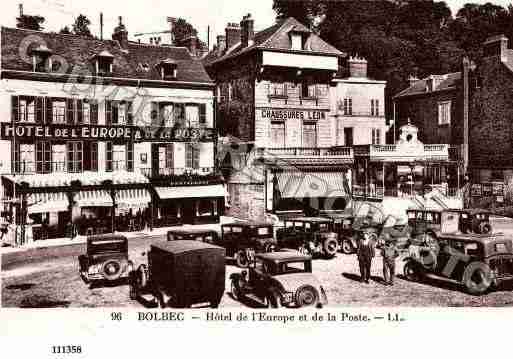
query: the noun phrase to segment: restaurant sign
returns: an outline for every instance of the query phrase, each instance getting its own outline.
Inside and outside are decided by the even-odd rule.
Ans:
[[[302,120],[309,120],[313,121],[326,119],[326,111],[312,110],[286,109],[265,108],[261,110],[261,114],[262,118],[268,118],[272,120],[285,120],[289,119]]]
[[[95,125],[77,125],[55,124],[23,124],[1,123],[0,134],[1,139],[36,140],[52,140],[56,141],[79,140],[106,141],[133,141],[137,142],[158,141],[209,141],[214,139],[215,135],[214,129],[208,128],[165,128],[154,126],[121,126],[115,125],[111,126]]]

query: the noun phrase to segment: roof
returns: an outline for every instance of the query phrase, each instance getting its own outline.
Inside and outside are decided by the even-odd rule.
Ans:
[[[103,40],[75,35],[44,32],[22,29],[1,27],[1,58],[2,70],[32,71],[32,62],[24,61],[20,53],[23,42],[30,38],[35,39],[27,50],[31,50],[39,45],[46,45],[55,55],[63,57],[69,65],[69,74],[77,67],[84,69],[89,69],[93,74],[94,64],[94,58],[101,54],[111,54],[113,58],[113,71],[110,77],[130,79],[153,80],[163,81],[156,65],[163,60],[171,59],[177,63],[177,79],[169,82],[212,83],[201,62],[193,58],[186,47],[159,46],[129,42],[127,49],[123,49],[117,41],[111,40]]]
[[[125,236],[117,234],[102,234],[100,235],[96,235],[88,236],[87,239],[88,242],[99,241],[122,241],[124,242],[128,240]]]
[[[228,49],[220,57],[217,49],[212,50],[203,60],[204,64],[208,66],[214,63],[226,60],[248,52],[254,49],[291,51],[290,46],[289,32],[301,32],[310,34],[309,35],[304,47],[310,50],[294,50],[294,52],[321,54],[337,56],[345,56],[345,54],[323,40],[304,25],[291,16],[289,18],[279,21],[273,25],[261,31],[255,33],[254,37],[249,46],[243,47],[240,42]]]
[[[151,245],[152,249],[156,248],[164,251],[176,254],[181,253],[204,249],[222,249],[221,247],[209,244],[201,241],[183,240],[177,240],[175,241],[171,241],[155,243]]]
[[[460,241],[465,242],[479,242],[484,244],[498,240],[510,239],[505,237],[503,233],[479,234],[471,233],[467,234],[459,233],[449,233],[437,232],[437,237],[440,239],[451,239]]]
[[[194,235],[203,234],[208,234],[217,233],[216,231],[212,229],[196,228],[180,228],[176,229],[170,230],[166,233],[179,234],[183,234],[187,235],[190,234]]]
[[[450,90],[456,87],[461,78],[461,72],[455,72],[442,75],[431,75],[421,80],[416,81],[414,85],[409,87],[395,95],[394,98],[398,98],[411,96],[420,95],[431,93],[436,93],[442,91]],[[427,82],[430,77],[433,77],[436,81],[437,84],[435,89],[432,91],[427,91]]]
[[[269,260],[277,262],[290,262],[310,260],[313,258],[307,255],[302,254],[296,251],[279,251],[277,252],[260,253],[255,255],[256,258],[260,258],[265,260]]]
[[[306,222],[321,223],[331,223],[332,221],[333,220],[329,218],[317,217],[292,217],[285,220],[290,221]]]

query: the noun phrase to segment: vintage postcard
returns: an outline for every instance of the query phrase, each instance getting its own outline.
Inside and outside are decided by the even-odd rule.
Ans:
[[[506,0],[470,3],[457,0],[296,1],[292,0],[238,1],[153,1],[4,0],[0,17],[0,194],[1,316],[6,338],[43,328],[50,313],[65,321],[80,315],[79,326],[62,333],[90,336],[105,330],[188,322],[193,330],[236,325],[275,328],[363,326],[374,333],[426,323],[429,313],[448,315],[447,323],[468,322],[458,314],[483,315],[479,320],[500,323],[513,318],[513,37],[513,6]],[[75,336],[74,341],[52,342],[45,353],[51,357],[101,357]]]

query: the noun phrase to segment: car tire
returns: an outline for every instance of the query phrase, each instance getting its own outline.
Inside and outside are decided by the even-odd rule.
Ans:
[[[403,271],[404,276],[408,281],[415,282],[419,281],[420,275],[418,267],[418,265],[411,260],[409,260],[404,264]]]
[[[319,295],[317,291],[312,285],[306,285],[299,288],[296,292],[295,296],[295,300],[296,304],[299,308],[312,306],[316,306],[319,301]]]
[[[280,295],[276,293],[271,293],[269,294],[268,294],[267,298],[266,298],[271,308],[276,309],[278,309],[282,307]]]
[[[231,293],[234,300],[239,301],[241,300],[241,291],[238,282],[238,280],[234,279],[232,279],[231,282]]]
[[[267,253],[274,252],[276,249],[275,245],[273,243],[269,243],[265,245],[265,247],[264,251]]]
[[[323,249],[324,255],[328,258],[332,258],[336,255],[338,248],[338,241],[334,238],[327,238],[326,240],[325,238],[323,245]]]
[[[242,250],[239,250],[235,255],[235,261],[238,267],[241,268],[247,268],[249,265],[249,260],[246,255],[246,252]]]
[[[341,245],[341,249],[342,253],[349,255],[349,254],[353,254],[355,251],[355,249],[351,240],[352,239],[343,239]]]
[[[490,223],[486,222],[481,222],[478,227],[479,229],[479,233],[482,234],[488,234],[492,232],[492,228]]]
[[[103,276],[106,280],[112,281],[116,280],[120,278],[123,272],[123,267],[122,263],[118,260],[114,259],[111,259],[104,262],[101,269],[101,272]]]
[[[462,278],[462,282],[466,289],[468,293],[475,295],[479,295],[483,294],[489,290],[492,285],[491,273],[491,269],[485,263],[479,262],[472,262],[466,267]]]

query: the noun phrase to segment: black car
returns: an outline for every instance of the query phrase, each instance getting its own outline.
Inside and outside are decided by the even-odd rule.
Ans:
[[[127,278],[133,269],[133,263],[129,260],[128,253],[128,243],[127,238],[121,235],[107,234],[103,235],[88,236],[86,246],[86,254],[83,254],[78,257],[80,275],[87,284],[96,281],[108,281],[112,282],[123,278]]]
[[[212,230],[193,228],[187,229],[182,228],[178,229],[171,230],[167,232],[167,241],[180,240],[194,240],[201,241],[207,243],[214,244],[218,242],[218,234],[216,231]]]
[[[242,222],[238,223],[223,224],[221,227],[221,237],[216,244],[226,249],[226,255],[235,260],[237,266],[244,268],[248,266],[255,253],[264,253],[276,251],[277,243],[274,237],[274,230],[272,224],[264,222]]]
[[[187,240],[174,240],[152,245],[148,254],[148,264],[141,264],[136,271],[132,273],[130,280],[130,299],[142,299],[147,303],[157,302],[162,309],[168,305],[178,308],[186,308],[198,304],[208,304],[213,308],[217,308],[225,291],[225,252],[224,248],[199,241]]]

